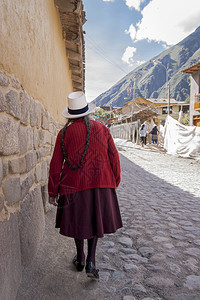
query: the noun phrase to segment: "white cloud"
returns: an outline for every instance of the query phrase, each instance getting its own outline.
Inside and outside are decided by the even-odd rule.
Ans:
[[[103,0],[103,2],[114,2],[116,0]]]
[[[143,1],[144,3],[144,0],[124,0],[126,1],[126,5],[130,8],[134,8],[135,10],[140,11],[140,6]]]
[[[169,49],[170,47],[168,44],[164,43],[162,43],[163,48],[165,49]]]
[[[136,62],[138,66],[144,64],[146,62],[143,60],[141,61],[139,60]]]
[[[136,36],[136,30],[134,26],[133,25],[132,23],[127,31],[126,29],[125,32],[126,34],[130,34],[131,39],[134,41]]]
[[[128,46],[122,56],[122,61],[130,65],[132,65],[134,61],[133,58],[134,55],[136,51],[136,49],[137,48]]]
[[[161,41],[171,45],[175,44],[182,40],[199,26],[199,21],[200,9],[199,0],[192,0],[188,1],[178,0],[170,0],[164,1],[156,0],[152,0],[142,11],[142,17],[141,21],[137,26],[136,40],[140,40],[144,39],[153,40],[159,42]]]

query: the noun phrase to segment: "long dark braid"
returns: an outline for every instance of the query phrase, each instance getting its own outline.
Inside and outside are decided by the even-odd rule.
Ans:
[[[67,158],[66,151],[65,153],[64,140],[65,132],[70,122],[74,122],[72,120],[68,120],[68,121],[64,127],[62,131],[61,137],[62,145],[62,150],[64,158],[64,160],[71,169],[74,170],[79,169],[82,165],[83,161],[85,157],[89,146],[90,132],[90,120],[88,116],[83,117],[84,120],[87,128],[87,133],[86,144],[84,152],[82,157],[80,163],[76,166],[75,167],[70,164]]]

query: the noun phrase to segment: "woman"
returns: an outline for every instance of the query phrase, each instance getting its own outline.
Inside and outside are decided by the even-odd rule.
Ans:
[[[58,204],[56,220],[56,228],[60,228],[60,234],[74,238],[77,252],[73,262],[78,272],[85,267],[87,276],[95,279],[99,278],[98,270],[95,266],[95,259],[96,247],[98,239],[106,234],[115,232],[118,228],[122,227],[122,223],[115,189],[120,184],[120,165],[119,156],[108,128],[104,125],[96,121],[90,119],[89,116],[94,110],[95,106],[87,103],[83,92],[74,92],[68,95],[68,108],[63,110],[62,115],[68,119],[68,121],[63,129],[58,134],[52,159],[50,164],[48,189],[49,191],[50,203],[54,205]],[[84,239],[87,239],[88,245],[88,251],[85,264],[84,243]]]
[[[151,131],[150,130],[150,134],[152,134],[152,144],[154,144],[154,141],[156,145],[158,140],[158,136],[159,130],[157,129],[157,125],[154,125]]]
[[[145,144],[146,146],[147,132],[148,128],[146,124],[147,123],[143,123],[140,128],[139,132],[141,140],[142,146],[142,148]]]

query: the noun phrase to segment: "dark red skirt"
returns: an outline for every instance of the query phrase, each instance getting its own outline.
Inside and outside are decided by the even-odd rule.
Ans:
[[[60,196],[58,203],[56,219],[56,228],[60,228],[60,234],[70,237],[81,239],[87,239],[95,237],[93,236],[102,237],[106,234],[113,233],[118,229],[122,227],[122,222],[119,208],[118,201],[115,189],[107,188],[97,188],[93,189],[90,189],[67,195]]]

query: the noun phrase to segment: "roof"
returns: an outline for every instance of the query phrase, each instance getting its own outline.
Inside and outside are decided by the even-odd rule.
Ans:
[[[133,100],[133,99],[130,100],[124,103],[124,106],[129,106],[127,105],[132,104]],[[139,97],[134,100],[138,99],[149,100],[142,97]]]
[[[85,82],[85,43],[83,34],[83,30],[82,25],[86,22],[85,13],[83,10],[82,0],[54,0],[55,5],[58,9],[62,26],[63,40],[64,38],[66,49],[66,54],[68,58],[69,63],[69,67],[71,71],[72,77],[72,85],[74,91],[83,90],[84,92]]]
[[[146,99],[149,101],[155,104],[165,104],[166,103],[167,104],[168,103],[168,99],[164,98],[154,99],[156,98],[152,98],[150,99]],[[171,98],[170,97],[170,102],[171,104],[180,103],[180,101],[176,101],[175,99]]]
[[[200,70],[200,61],[198,61],[198,62],[185,69],[184,69],[180,72],[187,74],[191,74],[199,70]]]
[[[138,120],[139,118],[141,122],[143,122],[151,117],[156,116],[159,114],[154,110],[148,107],[144,108],[146,109],[142,109],[138,111],[133,113],[134,114],[125,114],[122,119],[123,120],[128,119],[130,118],[133,122]]]
[[[152,98],[148,99],[148,98],[139,97],[135,99],[135,101],[137,104],[141,104],[142,103],[137,103],[137,99],[143,99],[148,101],[152,103],[153,104],[164,104],[166,103],[167,105],[168,101],[168,98],[162,98],[156,99],[158,98]],[[173,104],[180,104],[180,101],[178,101],[172,98],[170,98],[170,103]],[[129,101],[124,104],[124,106],[129,106],[127,105],[132,104],[133,100],[131,100]]]
[[[143,110],[142,110],[134,113],[132,119],[132,121],[137,121],[139,118],[141,123],[142,123],[146,120],[154,116],[156,116],[159,114],[156,111],[148,108]]]

